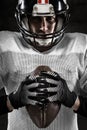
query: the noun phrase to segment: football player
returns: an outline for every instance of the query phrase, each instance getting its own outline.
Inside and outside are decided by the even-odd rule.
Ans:
[[[0,97],[0,113],[3,114],[8,112],[8,130],[20,130],[18,129],[25,130],[23,129],[29,130],[33,129],[34,130],[39,130],[33,123],[28,114],[25,106],[29,104],[35,106],[36,104],[42,106],[43,104],[47,104],[52,102],[56,102],[61,103],[61,108],[58,115],[49,126],[44,129],[55,130],[68,130],[66,129],[73,130],[78,130],[77,119],[77,113],[84,115],[87,115],[86,110],[83,105],[87,103],[86,97],[81,96],[82,92],[87,92],[87,83],[86,79],[87,75],[87,62],[87,37],[85,34],[77,33],[65,33],[65,31],[69,21],[69,7],[66,0],[19,0],[16,9],[16,14],[15,14],[17,22],[20,32],[14,32],[4,31],[0,32],[0,88],[5,88],[6,92],[5,96]],[[52,72],[47,71],[43,71],[37,76],[32,76],[32,72],[39,66],[44,66],[42,65],[51,67]]]

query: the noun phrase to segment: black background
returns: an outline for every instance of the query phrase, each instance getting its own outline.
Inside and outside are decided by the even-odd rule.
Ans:
[[[71,16],[70,21],[69,28],[68,26],[67,32],[76,32],[87,33],[87,0],[68,0],[68,3],[70,7]],[[17,5],[17,0],[0,0],[0,31],[5,30],[18,31],[18,30],[15,18],[14,18],[16,3]],[[87,118],[81,117],[83,116],[78,115],[78,120],[79,130],[87,130]],[[7,122],[7,115],[3,115],[5,116],[0,116],[0,130],[6,130]],[[4,90],[2,90],[1,92],[0,90],[0,95],[4,94]]]

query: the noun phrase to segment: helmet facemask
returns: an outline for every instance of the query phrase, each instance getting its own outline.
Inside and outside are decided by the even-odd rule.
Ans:
[[[27,42],[30,45],[40,52],[48,51],[48,50],[52,48],[62,39],[66,26],[68,22],[68,16],[67,11],[61,11],[57,13],[56,14],[53,8],[53,5],[49,4],[48,5],[52,10],[51,9],[51,13],[47,12],[46,13],[46,9],[48,12],[48,9],[47,7],[44,12],[43,10],[42,13],[40,9],[38,12],[36,7],[36,5],[39,9],[40,7],[39,5],[38,7],[38,4],[35,4],[33,7],[37,12],[36,13],[34,9],[32,12],[32,14],[30,14],[27,12],[23,10],[19,11],[19,9],[17,9],[16,17],[19,27],[20,30],[24,38]],[[46,17],[46,19],[51,19],[50,23],[51,22],[53,21],[51,20],[55,20],[54,25],[55,23],[55,25],[52,31],[51,32],[43,33],[36,31],[36,33],[33,29],[32,31],[32,22],[33,20],[31,19],[38,19],[36,18],[40,19],[42,17]],[[44,8],[47,5],[44,4],[41,6],[41,9]],[[38,21],[37,23],[37,27],[39,25],[40,21]],[[43,7],[43,6],[44,5],[46,5],[45,6]],[[50,24],[51,25],[54,23]]]

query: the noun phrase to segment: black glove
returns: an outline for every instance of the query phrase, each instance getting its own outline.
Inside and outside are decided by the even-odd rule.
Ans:
[[[59,76],[56,72],[43,72],[42,71],[41,76],[45,77],[46,83],[47,85],[48,83],[49,89],[48,91],[50,94],[52,89],[52,93],[54,90],[54,95],[50,96],[48,96],[48,99],[51,101],[58,101],[67,107],[72,107],[74,104],[77,97],[78,96],[74,93],[76,92],[71,92],[68,88],[66,81]],[[49,91],[50,89],[50,92]]]
[[[47,97],[45,86],[46,88],[46,84],[44,84],[44,81],[43,77],[31,77],[30,75],[24,80],[26,81],[23,81],[17,90],[9,95],[9,99],[12,105],[15,109],[18,109],[20,107],[25,106],[29,104],[35,105],[38,104],[42,104],[45,100],[46,102],[46,95]],[[43,83],[41,83],[42,81]],[[40,91],[39,89],[40,87]]]

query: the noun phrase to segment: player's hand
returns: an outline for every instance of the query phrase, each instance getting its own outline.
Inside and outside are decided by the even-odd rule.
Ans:
[[[25,106],[29,104],[35,105],[36,104],[42,104],[46,98],[46,94],[44,81],[43,83],[41,83],[43,79],[42,77],[32,77],[29,75],[20,85],[18,89],[9,95],[9,99],[13,107],[16,109],[20,107]],[[39,89],[40,87],[40,91]]]
[[[43,72],[42,71],[41,76],[45,77],[45,81],[47,85],[48,84],[49,87],[47,89],[50,95],[51,91],[53,93],[54,91],[54,93],[52,96],[48,96],[48,100],[51,102],[54,101],[58,101],[67,107],[72,107],[74,104],[76,100],[77,96],[75,93],[76,92],[71,92],[68,87],[66,81],[59,76],[56,72]]]

